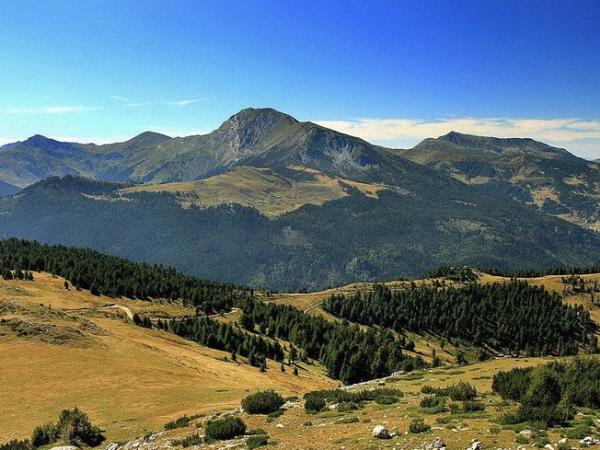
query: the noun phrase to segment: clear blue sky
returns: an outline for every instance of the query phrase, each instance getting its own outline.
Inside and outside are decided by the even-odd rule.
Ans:
[[[236,111],[247,106],[271,106],[305,120],[316,120],[374,141],[396,145],[408,145],[431,133],[441,133],[448,128],[498,135],[529,134],[588,156],[600,157],[600,0],[536,1],[319,1],[247,1],[43,0],[1,0],[0,11],[0,140],[5,141],[38,133],[59,137],[104,141],[129,137],[148,129],[179,135],[211,130]]]

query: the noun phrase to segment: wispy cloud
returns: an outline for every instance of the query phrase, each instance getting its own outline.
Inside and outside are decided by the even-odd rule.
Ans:
[[[173,101],[144,101],[142,102],[130,99],[131,98],[119,95],[110,95],[109,98],[129,107],[157,106],[166,106],[185,107],[197,103],[202,100],[198,98],[194,98],[184,99]]]
[[[574,118],[540,119],[526,118],[522,119],[504,118],[484,118],[465,117],[434,120],[424,120],[400,118],[383,119],[375,118],[362,118],[350,120],[320,120],[315,123],[373,142],[386,143],[415,143],[427,137],[437,137],[452,131],[479,135],[501,137],[528,137],[555,145],[564,146],[571,148],[576,147],[578,141],[588,140],[600,140],[600,120],[585,120]],[[600,143],[597,153],[600,157]]]
[[[183,107],[191,105],[197,103],[201,101],[201,99],[185,99],[173,102],[169,102],[168,104],[174,106]]]
[[[0,113],[5,114],[60,114],[92,111],[93,108],[85,106],[61,105],[53,105],[51,106],[26,106],[5,108],[0,110]]]
[[[436,137],[452,131],[481,135],[501,137],[528,137],[555,142],[568,142],[581,139],[600,139],[600,120],[594,121],[568,118],[564,119],[522,119],[500,118],[467,118],[452,118],[429,121],[425,120],[405,119],[380,119],[364,118],[353,120],[326,120],[316,121],[320,125],[373,141],[386,141],[420,139],[428,137]]]

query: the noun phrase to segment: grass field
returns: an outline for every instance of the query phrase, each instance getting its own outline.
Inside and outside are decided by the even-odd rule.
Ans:
[[[284,176],[271,169],[251,167],[240,167],[228,172],[198,181],[140,185],[120,190],[122,194],[141,192],[164,192],[175,194],[184,208],[193,205],[204,207],[216,206],[222,204],[237,204],[254,208],[267,216],[273,217],[295,210],[306,204],[321,205],[326,202],[348,196],[345,185],[351,186],[371,197],[377,197],[378,192],[389,187],[378,184],[367,184],[325,175],[315,170],[299,166],[294,166],[289,169],[305,176],[298,178]]]
[[[518,431],[527,427],[518,428],[498,425],[498,418],[503,414],[514,410],[516,405],[504,402],[491,391],[492,376],[499,371],[508,370],[514,367],[525,367],[539,365],[550,360],[542,358],[507,359],[488,361],[461,368],[449,367],[418,371],[386,381],[386,386],[401,390],[404,395],[397,404],[381,405],[371,402],[356,411],[342,412],[331,410],[315,414],[307,414],[301,406],[289,409],[282,415],[272,420],[265,416],[242,414],[242,418],[247,424],[249,429],[264,429],[272,439],[269,448],[286,449],[345,449],[349,450],[380,449],[414,449],[425,448],[438,436],[442,437],[449,449],[466,449],[474,438],[480,440],[483,448],[505,449],[531,446],[517,443]],[[423,386],[443,387],[457,383],[465,380],[477,388],[479,401],[485,405],[485,411],[472,413],[451,413],[447,411],[435,413],[420,407],[419,402],[427,395],[420,393]],[[206,421],[202,418],[189,427],[162,435],[162,442],[187,435],[204,432],[200,426]],[[395,431],[399,434],[391,440],[378,440],[371,437],[371,431],[375,425],[384,425],[391,431]],[[407,432],[412,419],[421,419],[433,428],[426,433],[415,434]],[[548,440],[556,447],[556,443],[568,430],[553,429],[548,432]],[[231,448],[232,442],[212,444],[210,448]],[[578,441],[571,439],[568,444],[578,447]],[[454,402],[447,398],[446,406]]]
[[[270,363],[271,369],[264,374],[254,367],[225,360],[229,354],[203,347],[168,333],[134,326],[121,310],[102,307],[109,304],[125,305],[135,312],[160,312],[166,314],[180,315],[190,311],[180,306],[92,296],[88,293],[63,289],[64,280],[44,274],[35,274],[35,282],[13,281],[0,282],[0,320],[17,320],[29,335],[18,335],[0,326],[0,396],[3,405],[0,409],[0,441],[28,437],[34,426],[54,420],[62,409],[78,406],[88,413],[94,422],[107,429],[108,439],[126,439],[160,427],[166,422],[184,414],[205,412],[237,406],[241,398],[251,391],[272,387],[288,394],[300,394],[312,389],[330,387],[338,384],[323,376],[319,367],[308,367],[295,377],[290,369],[284,375],[275,361]]]

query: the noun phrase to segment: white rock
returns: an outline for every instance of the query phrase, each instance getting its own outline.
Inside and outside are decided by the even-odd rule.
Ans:
[[[65,445],[67,446],[59,446],[51,448],[50,450],[79,450],[79,448],[75,446],[69,445]]]
[[[446,449],[446,445],[442,438],[440,437],[436,437],[432,443],[431,446],[431,448],[436,449]]]
[[[520,434],[518,435],[523,436],[529,439],[532,435],[532,431],[530,430],[522,430],[522,431],[518,433]]]
[[[550,444],[546,444],[544,447],[545,449],[550,450],[554,450],[554,447]]]
[[[284,424],[280,423],[279,423],[274,427],[279,428],[284,428],[285,426]]]
[[[566,438],[561,438],[558,442],[558,444],[566,444],[568,441],[568,439]]]
[[[590,436],[587,436],[580,441],[581,444],[584,444],[589,446],[596,445],[600,445],[600,439],[597,439]]]
[[[481,450],[481,443],[477,440],[473,440],[473,441],[469,447],[468,446],[467,450]]]
[[[117,443],[113,443],[109,444],[106,448],[106,450],[117,450],[119,446]]]
[[[372,432],[372,436],[379,439],[390,439],[391,437],[387,429],[387,428],[382,425],[378,425],[373,428]]]

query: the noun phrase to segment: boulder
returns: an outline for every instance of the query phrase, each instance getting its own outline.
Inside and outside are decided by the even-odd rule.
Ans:
[[[525,438],[529,439],[531,438],[533,433],[532,432],[531,430],[521,430],[523,431],[519,432],[519,435],[522,436],[527,437]]]
[[[63,446],[59,446],[51,448],[50,450],[79,450],[79,448],[75,446],[70,445],[67,445]]]
[[[110,443],[106,448],[106,450],[117,450],[119,446],[119,444],[117,443]]]
[[[580,441],[580,444],[588,445],[589,446],[596,445],[600,445],[600,439],[595,438],[590,436],[587,436]]]
[[[436,437],[432,443],[431,446],[432,449],[441,449],[445,450],[447,448],[445,443],[441,437]]]
[[[558,442],[558,444],[567,444],[568,440],[565,436],[564,438],[561,438]]]
[[[387,429],[387,428],[382,425],[378,425],[373,428],[372,432],[372,436],[379,439],[390,439],[391,437]]]
[[[554,450],[554,448],[551,444],[547,444],[543,447],[547,450]]]
[[[481,450],[481,444],[478,440],[474,439],[473,439],[471,444],[468,448],[467,446],[467,450]]]

